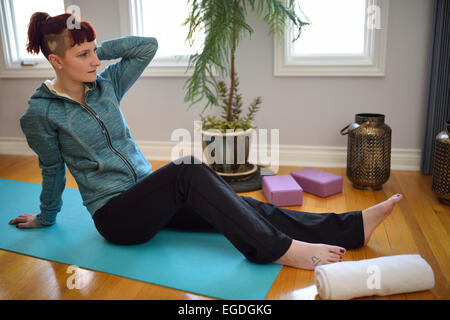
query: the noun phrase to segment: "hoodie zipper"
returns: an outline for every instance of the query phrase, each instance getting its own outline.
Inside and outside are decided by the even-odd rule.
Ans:
[[[110,148],[116,155],[120,157],[129,169],[131,172],[133,176],[134,182],[137,183],[137,176],[135,171],[129,161],[120,153],[112,146],[111,139],[108,131],[105,125],[97,113],[93,110],[88,105],[84,105],[80,103],[80,105],[93,115],[102,128],[102,132],[105,136],[108,144]]]
[[[93,116],[102,129],[102,133],[105,135],[108,145],[112,152],[116,154],[123,161],[130,171],[132,173],[135,184],[137,183],[137,175],[134,169],[129,161],[119,152],[112,146],[111,139],[108,131],[104,123],[100,118],[98,114],[90,107],[88,105],[84,105],[76,101],[67,98],[62,96],[57,96],[65,100],[79,104],[81,107]],[[44,86],[51,92],[48,87],[45,85]]]

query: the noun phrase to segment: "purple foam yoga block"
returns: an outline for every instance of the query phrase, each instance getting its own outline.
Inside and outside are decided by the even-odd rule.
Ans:
[[[342,192],[343,184],[343,178],[337,175],[311,168],[307,168],[305,169],[296,171],[291,173],[291,175],[302,188],[306,192],[311,193],[317,195],[321,197],[326,197],[337,193]]]
[[[293,178],[292,176],[288,175],[276,175],[272,176],[262,176],[262,189],[265,196],[268,201],[273,204],[279,206],[289,206],[302,205],[303,193],[302,189]]]

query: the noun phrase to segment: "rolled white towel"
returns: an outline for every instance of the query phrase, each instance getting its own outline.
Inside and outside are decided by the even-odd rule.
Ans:
[[[319,266],[315,268],[315,282],[319,294],[322,299],[333,300],[341,300],[359,297],[376,295],[381,296],[426,290],[433,288],[435,283],[433,271],[429,264],[419,254],[411,254],[409,255],[397,255],[357,261],[340,262],[329,264]]]

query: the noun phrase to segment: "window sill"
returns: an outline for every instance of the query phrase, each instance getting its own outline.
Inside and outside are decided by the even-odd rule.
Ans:
[[[193,74],[193,70],[186,72],[187,67],[183,66],[184,67],[166,66],[151,66],[151,65],[142,73],[141,77],[189,77]]]
[[[277,77],[311,76],[341,76],[339,77],[350,76],[382,77],[385,75],[384,61],[382,65],[356,65],[352,66],[324,65],[314,65],[310,66],[302,65],[284,65],[284,64],[275,62],[274,67],[274,76]]]
[[[12,79],[23,78],[53,78],[55,77],[55,73],[53,69],[51,68],[44,68],[34,69],[23,67],[21,68],[6,68],[8,69],[2,68],[0,71],[0,78],[4,79],[8,79],[14,78]]]
[[[18,79],[22,78],[26,79],[35,78],[53,78],[56,76],[53,68],[46,68],[24,67],[18,67],[14,68],[0,68],[0,79]],[[191,70],[186,73],[186,67],[165,67],[159,66],[155,67],[150,65],[142,74],[141,77],[190,77],[194,71]]]

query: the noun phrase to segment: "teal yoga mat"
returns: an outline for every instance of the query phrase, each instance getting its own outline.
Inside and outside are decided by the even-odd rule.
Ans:
[[[38,213],[41,185],[10,180],[0,179],[0,248],[11,251],[43,259],[62,263],[164,286],[221,299],[247,300],[252,299],[264,299],[282,266],[273,264],[260,265],[249,262],[222,234],[209,232],[189,232],[162,230],[152,239],[144,244],[129,246],[121,246],[112,244],[103,239],[97,231],[89,213],[82,204],[82,200],[78,190],[66,188],[63,194],[63,207],[57,218],[57,222],[54,226],[38,229],[19,229],[7,223],[20,214]]]

